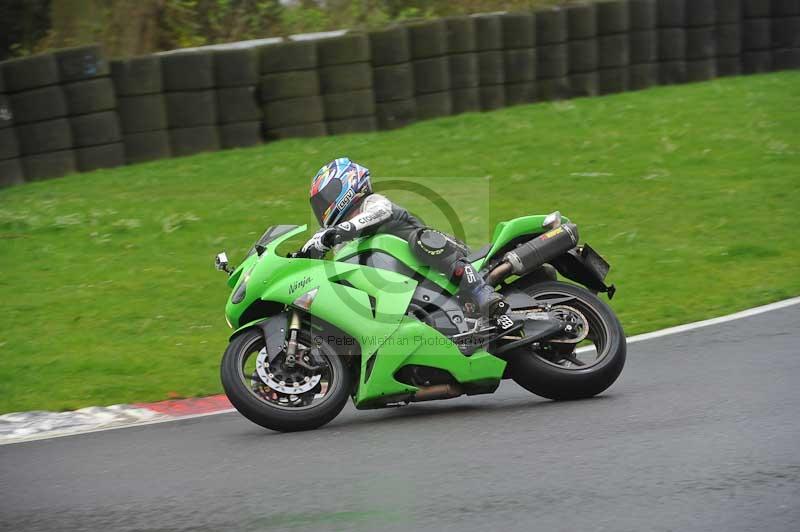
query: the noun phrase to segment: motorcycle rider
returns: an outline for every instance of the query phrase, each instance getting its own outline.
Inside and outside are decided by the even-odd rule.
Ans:
[[[490,287],[466,259],[469,251],[465,244],[438,230],[428,227],[406,210],[380,194],[373,193],[369,170],[355,163],[348,158],[338,158],[322,167],[313,178],[310,193],[311,207],[321,227],[303,246],[301,253],[312,258],[321,258],[333,246],[362,236],[383,233],[397,236],[409,242],[412,252],[424,263],[459,283],[458,296],[466,312],[470,314],[480,313],[483,317],[492,318],[504,313],[507,307],[502,295]]]

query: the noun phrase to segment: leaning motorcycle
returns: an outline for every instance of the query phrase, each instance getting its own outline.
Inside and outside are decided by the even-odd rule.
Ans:
[[[407,241],[382,233],[340,245],[331,261],[308,258],[298,252],[281,255],[276,250],[285,241],[306,230],[306,226],[281,225],[268,228],[238,267],[230,268],[225,252],[217,255],[216,268],[228,273],[232,291],[225,310],[227,322],[234,331],[221,363],[221,378],[225,393],[236,409],[252,422],[279,432],[315,429],[336,418],[350,397],[357,409],[381,408],[461,396],[493,393],[503,379],[511,379],[534,394],[557,401],[591,397],[609,388],[622,371],[626,356],[626,340],[619,321],[609,306],[597,297],[601,291],[611,299],[616,289],[604,283],[610,265],[587,244],[578,245],[578,227],[557,212],[547,215],[526,216],[497,224],[491,242],[467,258],[487,281],[504,294],[510,310],[498,320],[466,315],[456,296],[457,285],[445,275],[430,269],[413,256]],[[557,272],[572,283],[557,280]]]

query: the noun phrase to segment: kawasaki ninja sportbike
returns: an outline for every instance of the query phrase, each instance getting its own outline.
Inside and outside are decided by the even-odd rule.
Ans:
[[[221,379],[228,398],[241,414],[261,426],[281,432],[314,429],[334,419],[351,396],[358,410],[495,392],[502,379],[510,378],[534,394],[556,400],[586,398],[603,392],[616,380],[625,363],[626,345],[623,329],[611,309],[595,295],[602,291],[612,298],[615,288],[604,283],[609,266],[589,245],[578,246],[578,228],[557,212],[547,216],[527,216],[498,224],[491,243],[467,257],[488,283],[502,292],[511,310],[496,320],[466,314],[455,295],[456,285],[415,258],[405,240],[383,233],[355,240],[338,248],[333,260],[314,260],[293,252],[284,257],[275,251],[284,241],[306,230],[306,226],[273,226],[262,235],[241,265],[232,270],[224,253],[217,256],[217,268],[228,273],[232,293],[226,307],[226,320],[235,331],[221,363]],[[556,281],[556,272],[580,285]]]

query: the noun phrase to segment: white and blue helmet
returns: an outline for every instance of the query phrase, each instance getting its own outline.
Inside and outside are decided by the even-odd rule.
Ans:
[[[310,201],[312,209],[321,227],[330,227],[342,220],[349,210],[359,203],[366,196],[372,193],[372,189],[369,170],[353,162],[347,157],[336,159],[322,167],[313,178],[310,193]]]

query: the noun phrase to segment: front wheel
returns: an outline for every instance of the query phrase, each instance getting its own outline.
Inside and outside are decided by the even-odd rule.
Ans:
[[[612,385],[621,373],[626,359],[626,341],[622,327],[612,310],[592,293],[582,287],[562,282],[544,282],[525,288],[527,295],[538,302],[549,300],[563,300],[552,307],[551,312],[557,312],[580,330],[580,343],[561,338],[555,338],[518,350],[510,362],[512,379],[532,393],[554,400],[570,400],[591,397],[602,392]]]
[[[329,422],[336,417],[346,404],[352,387],[352,376],[336,352],[328,344],[316,342],[308,333],[301,332],[298,339],[296,358],[304,364],[286,365],[285,351],[269,356],[261,330],[252,329],[233,339],[226,350],[221,363],[221,379],[226,395],[236,409],[249,420],[268,429],[284,432],[298,431],[315,429]]]

